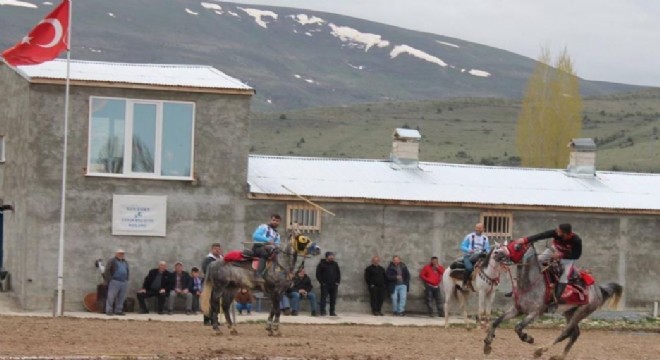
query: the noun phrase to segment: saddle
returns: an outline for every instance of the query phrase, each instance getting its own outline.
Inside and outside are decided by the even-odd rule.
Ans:
[[[573,270],[568,277],[568,282],[559,300],[560,304],[583,305],[589,303],[588,288],[595,283],[593,276],[587,271],[573,266]],[[560,261],[551,261],[544,269],[546,289],[545,301],[547,305],[553,300],[554,294],[554,289],[559,280],[563,271],[563,267]]]
[[[450,273],[450,277],[462,281],[464,277],[465,270],[465,266],[463,262],[463,258],[458,258],[450,264],[449,268]],[[481,266],[481,262],[486,258],[487,254],[482,252],[471,255],[469,259],[473,265],[474,269]],[[467,285],[467,287],[473,290],[472,282],[478,271],[473,271],[469,282]]]
[[[247,268],[245,267],[250,267],[250,262],[253,270],[258,270],[259,257],[255,256],[252,250],[246,249],[244,250],[234,250],[229,252],[224,255],[224,261],[232,265]],[[267,263],[267,267],[269,267],[272,260],[273,255],[272,254]]]

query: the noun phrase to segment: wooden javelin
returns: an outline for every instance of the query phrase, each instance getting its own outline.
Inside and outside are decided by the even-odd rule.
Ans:
[[[334,213],[311,201],[295,192],[284,185],[281,185],[283,188],[302,200],[315,207],[333,216],[337,216]]]

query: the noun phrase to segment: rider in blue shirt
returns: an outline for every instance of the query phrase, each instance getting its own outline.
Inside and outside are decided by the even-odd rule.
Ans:
[[[252,250],[254,255],[259,257],[259,265],[256,274],[256,278],[258,279],[262,276],[265,269],[267,259],[272,253],[274,249],[280,245],[281,241],[279,233],[276,231],[281,221],[281,217],[277,213],[270,216],[270,223],[259,225],[252,235],[253,244]]]
[[[467,235],[461,243],[461,250],[464,254],[463,261],[465,268],[465,270],[462,289],[465,289],[470,279],[474,266],[472,262],[473,255],[483,252],[490,252],[490,247],[488,237],[482,233],[484,228],[483,223],[477,223],[475,226],[475,231]]]

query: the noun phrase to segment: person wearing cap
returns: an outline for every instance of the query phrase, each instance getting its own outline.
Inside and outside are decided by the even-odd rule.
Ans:
[[[329,310],[330,316],[338,316],[335,312],[335,307],[338,287],[340,283],[341,279],[340,269],[338,265],[334,260],[335,256],[333,252],[325,252],[325,259],[321,260],[318,265],[316,271],[316,277],[319,282],[321,287],[320,312],[320,316],[326,316],[326,302],[329,297]]]
[[[568,276],[572,271],[575,261],[581,257],[582,251],[582,240],[579,235],[572,231],[572,225],[568,223],[559,224],[557,228],[523,238],[517,240],[516,248],[528,243],[531,244],[538,241],[546,239],[552,239],[551,247],[545,250],[539,257],[540,262],[548,261],[553,258],[560,260],[563,270],[559,282],[555,288],[554,297],[554,302],[549,305],[549,310],[553,311],[558,305],[562,294],[565,289],[568,282]]]
[[[105,309],[106,315],[110,316],[115,315],[125,315],[123,308],[127,293],[129,276],[129,266],[125,259],[125,251],[122,249],[117,249],[114,257],[107,262],[103,276],[105,282],[107,286],[107,296]]]
[[[179,261],[175,263],[175,270],[171,278],[172,283],[168,299],[168,314],[172,316],[174,308],[174,303],[177,297],[181,297],[185,298],[185,311],[187,315],[192,314],[193,295],[190,290],[192,279],[188,272],[183,270],[184,267],[182,262]]]

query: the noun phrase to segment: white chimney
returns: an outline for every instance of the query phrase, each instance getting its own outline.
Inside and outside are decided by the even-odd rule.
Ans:
[[[390,155],[390,159],[392,162],[392,167],[396,169],[410,169],[418,167],[419,155],[419,140],[421,139],[421,135],[419,131],[410,129],[396,128],[393,134],[393,138],[392,151]]]
[[[587,177],[596,175],[596,145],[592,138],[576,138],[571,140],[568,146],[571,148],[567,173],[572,176],[583,176]]]

